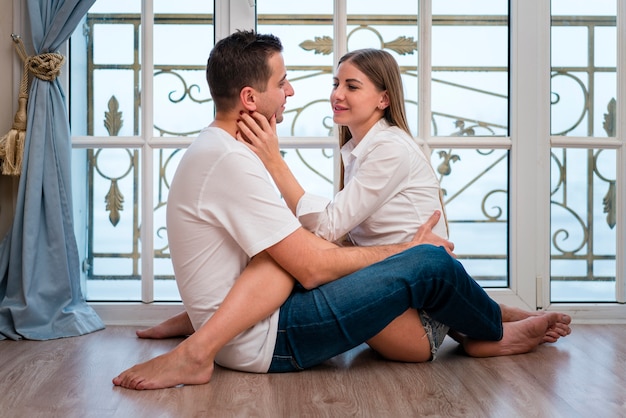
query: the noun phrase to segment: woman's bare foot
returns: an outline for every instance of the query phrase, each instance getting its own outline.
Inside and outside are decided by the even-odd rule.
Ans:
[[[530,311],[515,307],[502,304],[499,304],[501,310],[502,318],[502,322],[513,322],[525,319],[531,316],[535,316],[539,315],[543,313],[542,311]]]
[[[473,357],[486,357],[519,354],[530,352],[539,345],[545,342],[555,342],[560,337],[570,334],[569,324],[572,319],[567,315],[554,312],[544,312],[537,315],[532,315],[522,320],[503,323],[504,332],[503,337],[500,341],[481,341],[465,338],[463,341],[463,347],[468,354]]]
[[[569,325],[571,322],[571,318],[567,315],[562,315],[563,320],[558,322],[551,328],[545,334],[543,342],[546,343],[553,343],[557,341],[561,337],[565,337],[571,333],[571,329]]]
[[[130,389],[140,390],[168,388],[183,384],[190,384],[195,385],[209,383],[214,369],[214,357],[206,354],[194,351],[194,343],[188,344],[189,340],[185,340],[178,346],[168,353],[159,356],[144,363],[138,364],[123,372],[112,380],[114,385]]]
[[[543,342],[548,343],[552,343],[557,341],[561,337],[567,336],[572,332],[569,326],[571,322],[571,316],[564,314],[558,314],[560,315],[555,325],[546,331]],[[502,315],[502,322],[513,322],[523,320],[535,316],[545,315],[547,311],[529,311],[515,307],[500,304]]]
[[[137,330],[136,334],[139,338],[150,339],[161,339],[187,336],[194,333],[194,329],[187,312],[184,311],[155,326],[142,330]]]

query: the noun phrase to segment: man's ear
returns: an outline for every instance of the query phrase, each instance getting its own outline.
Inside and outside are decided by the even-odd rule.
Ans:
[[[249,111],[256,111],[257,107],[257,97],[255,89],[248,86],[243,88],[240,92],[240,100],[245,109]]]

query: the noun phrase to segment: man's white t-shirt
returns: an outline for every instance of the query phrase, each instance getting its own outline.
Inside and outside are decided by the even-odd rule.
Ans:
[[[252,256],[281,241],[301,226],[299,222],[280,198],[262,163],[250,149],[219,128],[209,127],[204,129],[186,151],[180,162],[170,188],[167,210],[167,232],[174,272],[181,297],[194,328],[198,330],[216,311]],[[225,367],[244,371],[264,373],[269,369],[276,340],[278,316],[277,312],[233,339],[217,355],[216,362]]]

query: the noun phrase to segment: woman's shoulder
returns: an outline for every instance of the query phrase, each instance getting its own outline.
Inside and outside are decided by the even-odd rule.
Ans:
[[[396,126],[388,125],[377,133],[375,142],[377,146],[383,145],[391,150],[391,149],[395,149],[407,152],[414,150],[417,145],[412,137],[407,132]]]
[[[413,159],[414,150],[398,135],[389,133],[380,132],[373,140],[370,144],[367,154],[369,158],[378,159],[382,159],[388,161],[393,161],[393,164],[398,167],[402,165],[410,164]]]

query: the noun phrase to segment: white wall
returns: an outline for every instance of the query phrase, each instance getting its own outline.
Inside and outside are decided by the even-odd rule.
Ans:
[[[12,1],[3,1],[3,11],[0,15],[0,92],[3,92],[0,96],[0,137],[5,135],[11,127],[17,103],[17,89],[14,85],[14,70],[15,60],[19,60],[14,48],[11,36],[13,32],[13,22],[14,10]],[[17,179],[0,175],[0,239],[2,239],[10,225],[13,216],[14,200],[14,195],[17,189]]]

